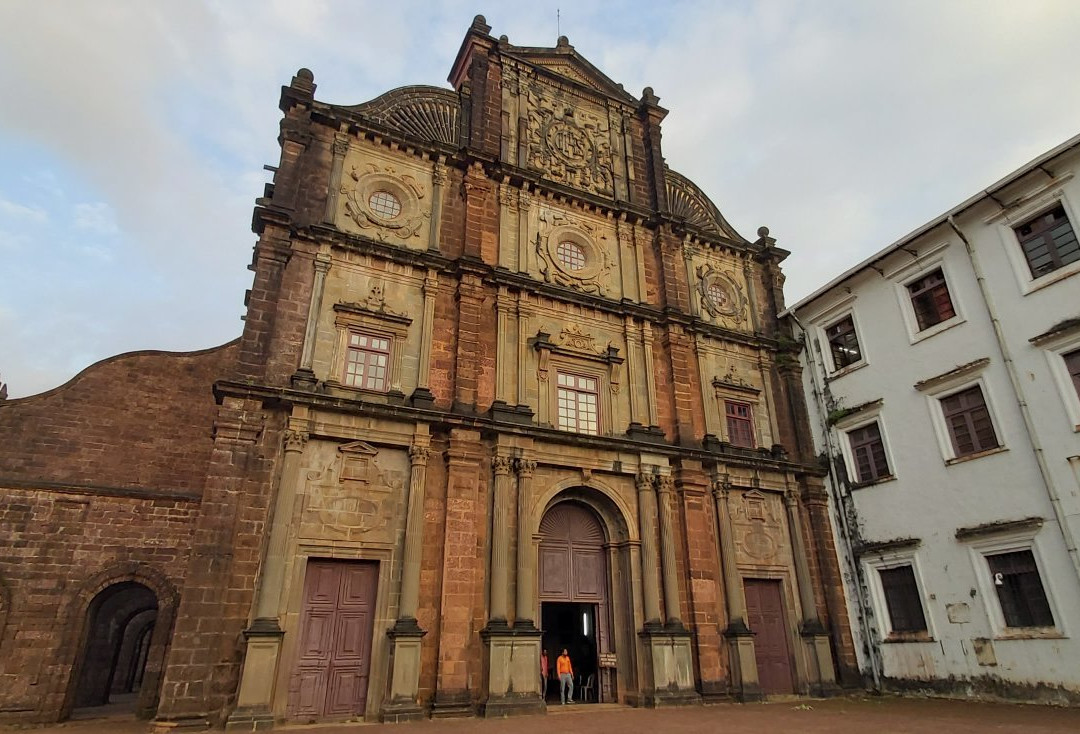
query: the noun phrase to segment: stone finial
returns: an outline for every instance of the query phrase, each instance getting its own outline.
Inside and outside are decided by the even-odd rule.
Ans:
[[[658,106],[659,104],[659,97],[656,96],[652,87],[645,87],[642,93],[642,102],[647,105]]]
[[[569,42],[568,37],[564,35],[560,35],[557,40],[556,48],[565,49],[572,48]]]
[[[487,24],[486,19],[481,13],[475,16],[471,25],[471,30],[477,31],[486,35],[491,31],[491,26]]]
[[[755,244],[764,247],[770,247],[776,243],[775,238],[770,237],[770,229],[766,226],[762,226],[757,229],[758,239]]]
[[[316,87],[314,81],[314,76],[311,70],[304,68],[300,68],[293,77],[290,86],[296,89],[302,90],[313,94]]]

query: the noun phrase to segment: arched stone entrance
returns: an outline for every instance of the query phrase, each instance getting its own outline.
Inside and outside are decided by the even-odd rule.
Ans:
[[[159,607],[157,596],[149,587],[134,581],[124,581],[110,585],[97,593],[89,605],[87,612],[84,643],[78,664],[71,706],[77,710],[118,703],[134,712],[140,708],[139,701]]]
[[[559,691],[555,662],[562,649],[568,649],[574,666],[574,701],[583,702],[615,701],[617,697],[615,644],[611,632],[613,624],[613,590],[611,566],[620,564],[618,557],[611,557],[614,549],[603,521],[594,508],[582,501],[581,489],[561,496],[545,512],[539,527],[540,542],[538,550],[538,586],[543,647],[549,655],[550,676],[547,699],[558,701]]]

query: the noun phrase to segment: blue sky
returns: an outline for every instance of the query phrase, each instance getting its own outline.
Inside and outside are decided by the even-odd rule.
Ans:
[[[6,0],[0,4],[0,336],[0,375],[15,398],[55,387],[98,359],[136,349],[189,350],[217,345],[240,334],[243,293],[250,284],[250,210],[267,177],[261,166],[277,162],[278,91],[302,65],[314,71],[320,100],[355,105],[401,84],[442,84],[473,15],[484,12],[493,32],[521,45],[555,45],[557,7],[562,31],[585,57],[636,95],[651,85],[668,110],[663,142],[667,163],[702,186],[736,229],[749,237],[764,223],[792,255],[786,264],[789,303],[1037,155],[1080,131],[1080,96],[1075,93],[1080,57],[1080,4],[1072,0],[904,0],[770,0],[766,2],[514,3],[318,1]]]

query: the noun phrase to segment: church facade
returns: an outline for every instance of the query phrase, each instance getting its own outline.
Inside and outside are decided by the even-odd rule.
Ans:
[[[540,675],[541,655],[569,651],[575,667],[575,700],[653,706],[787,694],[824,694],[858,680],[823,480],[810,440],[796,346],[781,323],[784,252],[762,227],[754,242],[738,235],[697,185],[665,166],[660,142],[664,109],[648,87],[638,99],[603,75],[561,38],[555,48],[515,47],[476,17],[450,73],[451,88],[406,86],[354,107],[318,102],[312,72],[301,69],[281,94],[281,161],[255,209],[254,279],[241,338],[202,353],[121,355],[38,397],[0,403],[0,427],[19,439],[0,453],[0,483],[20,560],[0,563],[0,677],[0,717],[45,721],[128,694],[164,728],[190,724],[262,729],[279,721],[382,720],[542,712],[558,686]]]

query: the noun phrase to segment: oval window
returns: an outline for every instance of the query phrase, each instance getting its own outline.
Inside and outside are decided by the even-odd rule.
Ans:
[[[401,213],[401,203],[397,197],[391,192],[384,190],[378,190],[371,194],[368,201],[368,205],[372,212],[384,219],[394,219]]]

